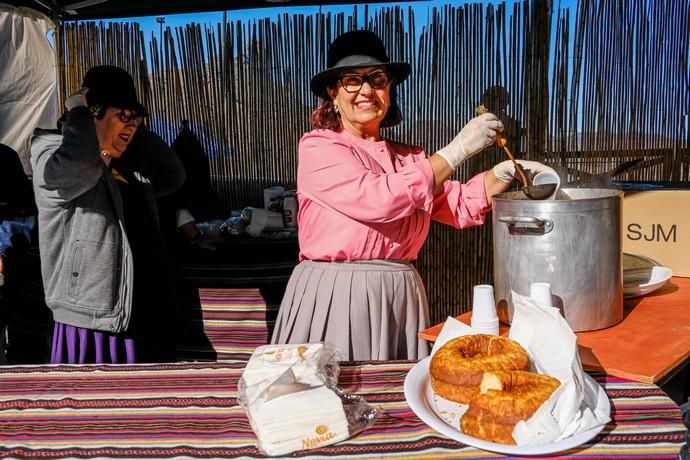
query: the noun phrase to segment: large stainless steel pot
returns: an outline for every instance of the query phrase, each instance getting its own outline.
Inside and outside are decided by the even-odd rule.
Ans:
[[[560,308],[565,318],[574,331],[586,331],[609,327],[621,321],[623,316],[621,253],[621,218],[622,192],[609,189],[565,189],[559,191],[556,200],[535,201],[527,199],[522,192],[509,192],[494,196],[493,222],[494,284],[500,319],[510,322],[513,312],[511,290],[523,295],[529,295],[531,282],[545,282],[551,284],[554,306]]]

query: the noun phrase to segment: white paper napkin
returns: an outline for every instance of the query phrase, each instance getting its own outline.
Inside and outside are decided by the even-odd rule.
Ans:
[[[514,310],[509,337],[522,345],[529,355],[537,372],[551,376],[559,380],[561,384],[551,397],[529,420],[518,422],[513,433],[513,437],[519,445],[557,441],[570,436],[608,423],[610,418],[596,409],[596,392],[588,391],[577,349],[577,337],[560,313],[559,309],[545,306],[528,297],[512,292]]]
[[[466,335],[478,334],[478,332],[473,330],[470,326],[449,316],[447,319],[432,348],[431,356],[433,356],[438,349],[451,339]]]

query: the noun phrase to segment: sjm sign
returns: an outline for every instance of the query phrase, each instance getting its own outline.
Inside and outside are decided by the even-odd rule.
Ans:
[[[642,240],[652,242],[671,242],[675,243],[677,240],[677,236],[676,223],[665,229],[662,224],[650,224],[644,229],[642,225],[635,223],[630,223],[627,227],[627,233],[626,235],[629,240],[636,241]]]

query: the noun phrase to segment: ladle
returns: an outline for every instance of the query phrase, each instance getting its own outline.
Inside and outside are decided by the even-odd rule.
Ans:
[[[523,184],[521,191],[529,198],[533,200],[542,200],[547,198],[552,195],[559,184],[551,183],[536,185],[531,184],[521,165],[517,162],[507,146],[507,141],[501,133],[497,133],[495,142],[506,154],[511,161],[512,161],[516,171],[520,177],[520,179]],[[479,105],[476,109],[476,114],[481,115],[488,112],[488,109],[483,105]]]

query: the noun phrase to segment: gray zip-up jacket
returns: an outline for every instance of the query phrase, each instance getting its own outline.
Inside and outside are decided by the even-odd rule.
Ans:
[[[52,310],[55,321],[79,327],[114,332],[126,331],[131,317],[133,268],[131,250],[125,233],[122,200],[117,184],[100,157],[100,150],[92,115],[86,107],[78,107],[70,111],[62,128],[62,135],[47,131],[37,131],[32,140],[31,157],[34,187],[39,220],[39,245],[46,304]],[[149,208],[155,210],[155,197],[170,193],[182,185],[185,178],[184,169],[177,157],[157,135],[149,132],[142,132],[147,137],[136,154],[144,156],[136,163],[142,166],[135,173],[136,178],[151,190],[144,194]]]

